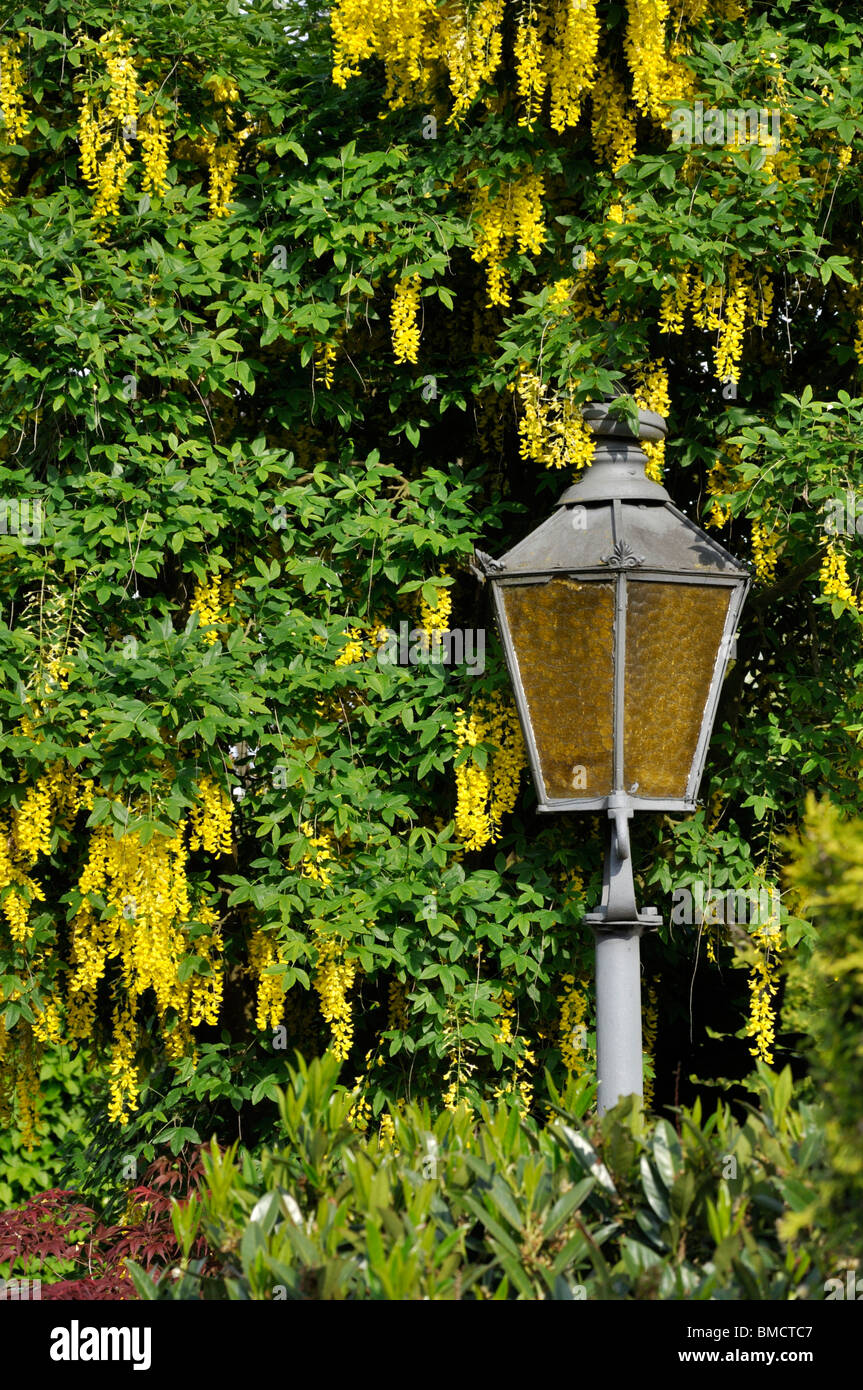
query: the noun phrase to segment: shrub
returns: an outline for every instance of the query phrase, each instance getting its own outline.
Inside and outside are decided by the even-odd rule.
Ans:
[[[594,1087],[582,1079],[553,1101],[546,1124],[524,1118],[512,1101],[483,1107],[477,1121],[462,1107],[432,1115],[426,1104],[388,1109],[375,1136],[355,1133],[349,1121],[353,1096],[339,1085],[332,1059],[298,1063],[278,1101],[284,1143],[258,1159],[213,1145],[204,1156],[202,1189],[175,1210],[180,1276],[167,1267],[156,1281],[130,1265],[139,1295],[149,1298],[308,1299],[791,1299],[823,1297],[822,1233],[814,1229],[805,1249],[781,1234],[780,1219],[814,1201],[821,1168],[821,1137],[812,1106],[793,1107],[790,1069],[777,1076],[762,1064],[751,1081],[758,1098],[741,1123],[722,1102],[704,1119],[700,1104],[680,1111],[677,1128],[665,1119],[647,1122],[625,1102],[601,1119],[586,1118]],[[203,1236],[207,1262],[194,1249]]]

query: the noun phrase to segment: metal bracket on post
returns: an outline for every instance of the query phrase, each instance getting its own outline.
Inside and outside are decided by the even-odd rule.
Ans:
[[[598,930],[618,930],[623,927],[638,927],[639,931],[659,927],[660,913],[651,906],[640,913],[636,904],[628,821],[634,813],[625,794],[617,792],[608,798],[609,837],[604,866],[601,906],[598,910],[586,914],[584,921]]]

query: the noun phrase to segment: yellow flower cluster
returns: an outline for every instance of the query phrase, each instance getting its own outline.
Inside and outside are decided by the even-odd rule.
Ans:
[[[636,145],[635,114],[629,106],[625,89],[610,64],[604,60],[598,64],[597,76],[592,91],[592,111],[591,136],[596,158],[610,165],[612,172],[616,173],[634,158]]]
[[[500,63],[502,46],[501,30],[504,14],[504,0],[481,0],[470,7],[459,0],[448,0],[436,10],[440,29],[430,44],[429,56],[433,62],[443,61],[448,65],[450,89],[454,100],[448,123],[457,123],[474,102],[482,86],[493,77]],[[429,70],[427,80],[433,81],[433,72]]]
[[[130,1113],[138,1108],[138,1095],[140,1087],[140,1077],[137,1063],[138,1029],[133,1001],[127,998],[122,1005],[116,1006],[113,1011],[113,1037],[109,1067],[109,1093],[108,1118],[112,1123],[128,1124]]]
[[[167,189],[168,154],[170,141],[168,125],[162,112],[155,102],[155,82],[146,82],[143,89],[151,102],[150,108],[143,113],[138,123],[138,132],[141,148],[141,156],[144,169],[143,192],[163,195]]]
[[[627,22],[624,40],[624,54],[632,75],[632,95],[637,106],[644,114],[661,118],[665,110],[665,74],[667,58],[665,28],[669,13],[669,0],[627,0]]]
[[[522,367],[515,383],[522,409],[518,420],[519,450],[522,458],[542,466],[556,468],[569,467],[577,471],[590,464],[594,455],[595,438],[583,418],[581,407],[575,403],[573,386],[565,393],[553,393],[537,374]]]
[[[257,929],[251,936],[249,944],[249,965],[257,981],[255,1022],[258,1030],[275,1029],[282,1022],[285,1006],[285,993],[280,974],[266,974],[271,966],[285,963],[278,945],[270,933]]]
[[[363,1069],[360,1075],[356,1076],[352,1094],[354,1098],[347,1116],[348,1123],[358,1132],[367,1132],[373,1118],[372,1104],[368,1094],[374,1068],[384,1066],[383,1059],[374,1047],[365,1053]],[[387,1135],[387,1142],[394,1138],[394,1128],[390,1116],[382,1116],[380,1124],[380,1137],[382,1142]],[[390,1120],[390,1125],[384,1125],[384,1120]]]
[[[96,827],[77,887],[82,899],[71,925],[70,973],[67,994],[67,1023],[70,1039],[90,1039],[94,1030],[97,990],[112,961],[117,961],[122,996],[115,997],[109,1109],[110,1118],[124,1124],[137,1105],[137,1007],[142,995],[151,990],[166,1054],[173,1062],[192,1052],[191,1028],[202,1022],[216,1024],[222,996],[222,942],[216,914],[204,904],[194,911],[186,872],[187,852],[182,828],[173,836],[156,833],[145,845],[135,832],[116,838],[110,826]],[[194,954],[204,962],[204,970],[181,982],[178,971],[185,955]],[[210,928],[191,939],[186,928],[193,921]],[[100,897],[107,903],[106,911],[100,912],[96,905]]]
[[[110,87],[104,106],[93,100],[89,92],[84,93],[79,120],[79,145],[81,174],[93,197],[92,216],[100,225],[95,238],[104,241],[109,234],[110,225],[118,216],[130,169],[132,148],[129,137],[136,125],[139,112],[137,78],[128,42],[122,39],[118,30],[113,28],[102,34],[96,47],[107,71]]]
[[[493,1093],[494,1100],[500,1100],[510,1096],[514,1097],[523,1111],[529,1109],[533,1099],[533,1085],[525,1075],[527,1067],[535,1063],[536,1059],[533,1050],[523,1041],[515,1062],[511,1078],[507,1083],[496,1088]],[[503,988],[499,1000],[501,1007],[498,1030],[494,1040],[502,1044],[510,1043],[515,1039],[517,1018],[514,997],[511,990]]]
[[[506,5],[500,0],[338,0],[330,13],[334,45],[333,82],[343,89],[350,78],[359,74],[361,64],[376,55],[384,64],[386,76],[385,98],[391,109],[424,101],[433,106],[438,72],[444,67],[453,103],[447,122],[458,123],[500,69]],[[592,87],[599,39],[597,0],[525,0],[516,23],[513,48],[517,92],[523,101],[520,124],[532,130],[539,115],[546,91],[550,92],[550,124],[556,132],[577,124],[582,96]]]
[[[328,390],[332,388],[334,380],[334,367],[337,354],[337,347],[332,343],[316,344],[313,361],[315,373],[320,373],[324,388]]]
[[[727,494],[730,489],[730,480],[723,461],[717,458],[706,476],[706,487],[708,496],[715,498],[721,495]],[[710,527],[718,529],[730,523],[732,513],[729,505],[723,506],[715,499],[711,505],[711,509],[705,524]]]
[[[24,91],[24,80],[23,67],[20,56],[21,42],[16,39],[0,45],[0,126],[3,142],[10,144],[19,143],[28,131],[28,121]]]
[[[384,64],[386,76],[385,99],[392,110],[421,100],[432,101],[436,74],[442,64],[447,68],[453,107],[448,120],[456,122],[472,104],[482,87],[495,73],[500,63],[504,0],[482,0],[468,5],[464,0],[444,0],[439,5],[433,0],[337,0],[331,11],[334,53],[332,81],[343,89],[350,78],[359,74],[359,64],[376,55]]]
[[[337,1060],[346,1060],[352,1046],[354,1026],[349,993],[354,983],[357,970],[356,964],[345,959],[344,948],[346,943],[334,936],[326,937],[316,934],[315,941],[318,957],[318,963],[313,983],[319,998],[321,1014],[330,1028],[331,1039],[330,1048]]]
[[[387,98],[393,108],[403,104],[410,94],[420,95],[424,89],[424,58],[432,29],[434,5],[432,0],[418,0],[412,5],[392,0],[339,0],[332,8],[333,59],[332,80],[337,87],[345,88],[350,77],[358,76],[360,63],[377,55],[385,62],[387,73]]]
[[[569,1074],[576,1077],[584,1075],[587,1069],[587,1054],[586,1021],[588,1000],[585,982],[572,974],[565,974],[561,976],[562,991],[556,998],[561,1007],[559,1026],[559,1046],[564,1066]]]
[[[202,631],[206,642],[212,646],[219,638],[217,626],[228,622],[230,609],[234,602],[234,586],[229,577],[217,571],[207,580],[197,582],[190,606],[190,613],[197,613],[199,617],[199,626]]]
[[[230,853],[233,844],[231,826],[233,804],[229,795],[212,774],[207,773],[200,778],[197,802],[191,809],[189,819],[190,823],[189,846],[191,851],[202,850],[207,853],[220,855]]]
[[[473,704],[469,715],[462,710],[456,711],[455,728],[457,751],[484,743],[493,745],[486,767],[482,768],[470,758],[456,768],[456,793],[455,827],[457,835],[467,849],[475,850],[500,839],[503,816],[513,811],[518,795],[521,771],[525,765],[525,751],[520,727],[514,704],[477,699]]]
[[[664,359],[660,358],[635,368],[633,374],[636,388],[634,394],[638,408],[652,411],[667,419],[671,404],[668,374]],[[645,470],[647,478],[662,483],[665,459],[665,439],[654,442],[643,442],[642,447],[648,459]]]
[[[406,985],[397,979],[391,979],[388,985],[388,1013],[387,1028],[405,1031],[408,1027],[408,1010],[407,989]]]
[[[223,218],[230,215],[230,205],[233,194],[239,160],[239,140],[229,137],[220,141],[214,133],[209,133],[200,140],[207,157],[210,178],[208,195],[211,218]]]
[[[685,329],[685,311],[692,295],[692,274],[686,270],[682,270],[677,274],[675,286],[666,290],[662,293],[660,318],[658,323],[659,331],[663,333],[681,335]]]
[[[596,0],[554,0],[549,50],[546,57],[550,96],[549,124],[554,131],[559,132],[578,123],[583,96],[594,89],[598,71],[597,60],[600,32]]]
[[[755,521],[752,524],[752,555],[757,580],[762,583],[769,583],[774,579],[779,556],[779,538],[775,532],[770,532],[762,523]]]
[[[20,806],[12,814],[11,826],[0,825],[0,892],[7,889],[2,900],[2,913],[8,923],[11,939],[18,944],[25,942],[31,934],[30,911],[32,903],[44,900],[43,888],[26,871],[34,866],[39,856],[50,854],[54,828],[69,832],[80,807],[92,805],[92,787],[62,763],[58,762],[49,767],[25,793]]]
[[[750,1050],[751,1055],[769,1065],[773,1063],[773,1048],[775,1040],[775,1010],[773,1006],[778,988],[779,957],[781,950],[781,936],[777,928],[772,925],[766,928],[762,927],[756,935],[756,959],[751,969],[749,981],[750,1003],[749,1019],[746,1034],[754,1040]]]
[[[468,1096],[464,1095],[464,1088],[467,1087],[476,1068],[475,1064],[469,1060],[459,1039],[454,1055],[450,1055],[448,1068],[443,1077],[444,1089],[442,1093],[442,1104],[444,1108],[453,1111],[457,1110],[461,1105],[466,1105],[472,1111],[473,1107]]]
[[[16,1108],[21,1145],[29,1153],[37,1144],[36,1126],[40,1096],[39,1069],[41,1050],[29,1025],[23,1019],[16,1025],[14,1046],[3,1020],[0,1018],[0,1123],[7,1127],[11,1124],[13,1116],[13,1100]]]
[[[26,793],[21,806],[14,815],[15,837],[22,860],[29,866],[33,866],[40,854],[50,853],[52,824],[53,823],[51,786],[48,776],[43,775]]]
[[[744,335],[750,328],[766,328],[772,311],[774,294],[772,281],[765,276],[755,278],[736,254],[731,258],[725,287],[716,283],[707,286],[699,273],[691,270],[682,270],[677,273],[674,286],[663,291],[659,326],[661,331],[681,335],[685,328],[685,312],[688,307],[694,326],[716,334],[714,353],[715,374],[720,381],[739,381]]]
[[[647,1005],[644,1013],[643,1034],[643,1043],[644,1051],[651,1064],[651,1068],[655,1070],[655,1049],[658,1021],[658,1004],[656,990],[652,984],[648,987],[647,996]],[[644,1105],[647,1110],[652,1106],[654,1095],[654,1076],[646,1076],[644,1080]]]
[[[420,592],[420,626],[425,635],[430,638],[436,633],[448,632],[452,609],[452,596],[450,588],[437,589],[437,606],[433,609]],[[446,567],[441,566],[441,577],[448,573]]]
[[[339,666],[350,665],[365,659],[366,652],[362,629],[353,626],[347,629],[345,644],[335,659],[334,665]]]
[[[846,601],[858,611],[863,612],[863,604],[852,587],[850,582],[845,554],[836,548],[835,544],[830,544],[819,572],[819,580],[824,594],[828,597],[833,597]]]
[[[539,253],[547,238],[543,217],[544,180],[541,174],[529,173],[502,186],[496,196],[492,197],[487,187],[479,189],[475,215],[477,228],[475,245],[472,255],[473,261],[486,266],[488,304],[506,306],[510,301],[509,275],[502,261],[514,251]]]
[[[195,148],[206,158],[209,174],[208,200],[211,218],[229,217],[242,144],[254,132],[249,113],[244,113],[247,124],[238,131],[233,107],[239,100],[239,92],[234,80],[212,75],[203,84],[216,104],[224,108],[224,128],[219,134],[209,130],[195,142]]]
[[[863,312],[861,312],[856,319],[856,334],[854,344],[854,352],[860,366],[863,367]]]
[[[301,875],[319,882],[325,887],[330,885],[332,881],[331,871],[325,865],[334,859],[333,850],[333,832],[325,828],[320,835],[315,835],[313,825],[305,820],[301,826],[302,833],[306,837],[313,854],[305,853],[302,858]]]
[[[394,292],[390,320],[395,363],[417,363],[420,338],[420,329],[417,320],[420,298],[420,276],[415,274],[399,281]]]
[[[543,60],[542,41],[546,17],[539,14],[538,7],[528,1],[517,25],[514,43],[514,51],[517,79],[517,91],[523,102],[523,110],[517,122],[531,131],[539,115],[548,81],[548,76]]]

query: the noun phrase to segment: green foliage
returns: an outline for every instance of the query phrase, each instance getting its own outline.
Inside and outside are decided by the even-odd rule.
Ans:
[[[762,151],[702,150],[695,187],[661,124],[639,118],[636,157],[615,174],[594,161],[587,119],[566,138],[522,128],[508,107],[424,141],[417,109],[382,114],[379,74],[334,88],[326,10],[316,7],[130,0],[121,13],[97,0],[48,0],[40,8],[4,6],[2,37],[20,33],[31,125],[21,144],[0,143],[11,195],[0,211],[0,496],[42,506],[42,537],[0,534],[0,797],[5,831],[43,770],[60,762],[94,784],[95,800],[65,832],[58,824],[32,873],[45,890],[24,943],[0,934],[0,1010],[13,1038],[68,981],[70,934],[92,831],[105,824],[147,842],[184,824],[207,772],[236,798],[231,854],[195,851],[187,865],[190,888],[217,913],[224,941],[224,1039],[201,1027],[199,1068],[168,1076],[149,991],[135,1006],[143,1108],[127,1138],[133,1153],[229,1129],[235,1114],[266,1111],[285,1064],[257,1022],[249,938],[262,932],[278,956],[261,977],[283,987],[288,1043],[313,1056],[332,1040],[314,988],[325,943],[336,938],[355,975],[349,1060],[376,1115],[395,1097],[439,1098],[454,1066],[473,1102],[520,1085],[531,1048],[531,1076],[562,1086],[560,977],[589,969],[590,943],[579,922],[598,894],[602,827],[588,820],[539,820],[527,784],[496,845],[466,853],[453,832],[456,710],[506,690],[503,661],[469,563],[477,541],[497,552],[530,528],[568,481],[522,457],[510,387],[521,361],[580,398],[613,390],[632,400],[631,365],[663,358],[672,387],[666,482],[682,509],[704,519],[707,477],[720,454],[731,469],[723,542],[753,557],[752,522],[780,536],[780,564],[749,601],[705,777],[706,810],[684,823],[644,817],[632,835],[642,894],[712,877],[715,885],[746,886],[754,865],[778,871],[778,833],[797,823],[808,789],[829,790],[844,809],[860,809],[858,610],[820,591],[825,501],[863,483],[854,268],[860,263],[861,165],[833,169],[834,143],[859,141],[863,73],[859,31],[824,6],[775,1],[744,20],[695,29],[689,62],[707,106],[768,101],[764,52],[777,54],[798,177],[763,177]],[[116,21],[130,39],[139,75],[159,86],[174,136],[165,193],[144,196],[138,150],[119,214],[102,240],[78,161],[80,97],[103,84],[92,43]],[[730,405],[711,369],[712,343],[704,331],[660,332],[661,297],[687,266],[727,284],[732,259],[774,283],[776,312],[743,346],[739,402]],[[453,627],[489,630],[485,671],[337,661],[351,628],[408,623],[445,588]],[[546,178],[545,241],[540,253],[510,252],[513,309],[488,308],[477,250],[477,190],[499,188],[527,167]],[[255,129],[241,149],[230,217],[211,218],[202,138],[225,129],[205,82],[230,77]],[[418,363],[394,363],[388,322],[397,281],[420,276],[423,339]],[[572,320],[550,305],[550,288],[572,272],[574,247],[597,255],[595,312]],[[112,965],[100,983],[88,1053],[103,1062],[124,987]],[[236,583],[230,614],[207,633],[192,606],[197,585],[217,573]],[[663,975],[689,980],[697,933],[664,928]],[[783,908],[787,944],[812,949],[812,928]],[[100,1132],[95,1185],[114,1180],[115,1152]],[[616,68],[623,6],[601,5]],[[326,877],[306,872],[318,837],[332,844]],[[203,968],[191,924],[181,980]],[[668,989],[667,1017],[686,1025],[683,990]],[[388,989],[405,989],[406,1022],[389,1017]],[[740,1019],[746,981],[721,985]],[[512,996],[513,1030],[502,1028],[504,989]],[[101,923],[117,908],[93,894]],[[733,942],[718,940],[719,961],[730,963]],[[331,384],[319,358],[336,350]]]
[[[839,809],[826,800],[818,803],[812,798],[789,872],[790,880],[805,897],[818,930],[818,946],[808,968],[815,978],[807,1021],[810,1032],[810,1073],[825,1112],[824,1133],[831,1170],[821,1191],[821,1207],[815,1209],[833,1228],[837,1253],[856,1256],[863,1185],[863,1133],[861,1126],[861,1095],[863,1091],[863,907],[859,891],[863,877],[863,820],[845,820]]]
[[[281,1144],[258,1159],[213,1145],[205,1156],[201,1194],[175,1210],[174,1227],[183,1256],[180,1278],[166,1268],[156,1283],[132,1265],[138,1297],[153,1299],[614,1299],[758,1299],[823,1298],[825,1272],[820,1262],[823,1232],[813,1228],[805,1246],[778,1234],[777,1220],[811,1203],[822,1167],[818,1115],[810,1106],[793,1107],[790,1071],[776,1075],[761,1065],[756,1080],[760,1101],[740,1124],[722,1103],[704,1119],[700,1105],[681,1111],[677,1127],[662,1119],[648,1124],[624,1103],[601,1120],[585,1118],[592,1088],[583,1081],[555,1100],[547,1124],[524,1119],[512,1105],[485,1106],[475,1122],[464,1108],[432,1114],[426,1105],[391,1110],[391,1138],[357,1136],[347,1121],[352,1098],[339,1085],[332,1059],[298,1064],[280,1098]],[[206,1239],[207,1257],[189,1255],[201,1234]]]
[[[50,1050],[42,1059],[40,1070],[40,1110],[36,1126],[35,1147],[25,1147],[20,1129],[14,1124],[0,1128],[0,1209],[12,1207],[38,1191],[64,1185],[68,1176],[70,1156],[86,1145],[88,1134],[88,1115],[98,1083],[88,1068],[84,1054],[64,1055],[60,1050]]]

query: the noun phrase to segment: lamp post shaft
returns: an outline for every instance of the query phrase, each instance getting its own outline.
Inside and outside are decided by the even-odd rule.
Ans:
[[[602,902],[598,910],[585,914],[585,923],[594,928],[597,1023],[597,1109],[602,1115],[626,1095],[643,1098],[643,1077],[640,963],[640,936],[644,930],[655,930],[661,922],[655,907],[637,910],[628,825],[632,812],[624,797],[615,792],[609,799],[609,835],[604,868]]]
[[[605,929],[595,931],[595,953],[597,1024],[597,1105],[600,1115],[612,1108],[621,1097],[633,1094],[643,1096],[642,1059],[639,926],[629,926],[618,931]]]

